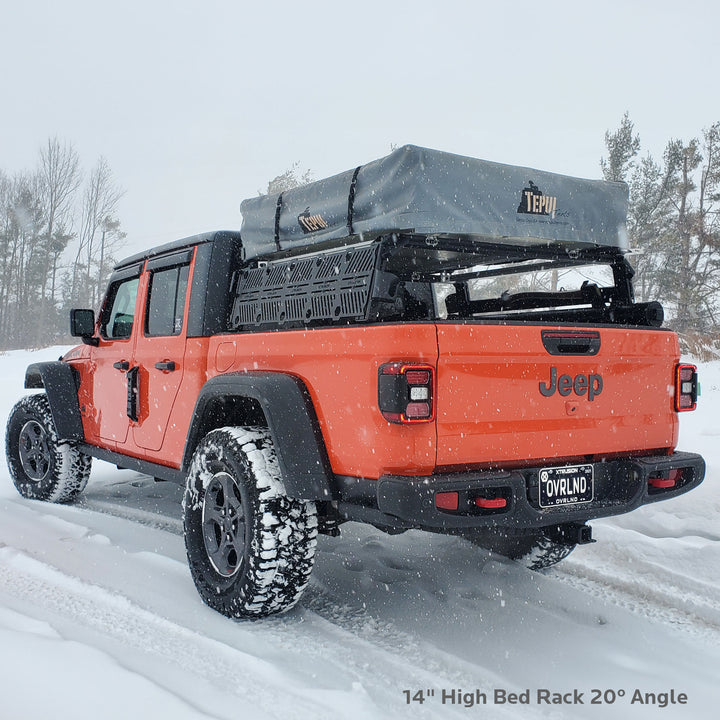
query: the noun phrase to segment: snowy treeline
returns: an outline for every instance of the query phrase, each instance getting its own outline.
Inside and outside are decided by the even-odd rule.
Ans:
[[[641,152],[640,139],[627,112],[616,132],[606,132],[605,141],[608,156],[600,162],[606,180],[625,180],[630,186],[628,229],[631,248],[638,251],[629,258],[637,273],[634,280],[637,300],[658,300],[665,306],[667,324],[679,333],[686,349],[696,354],[720,351],[720,121],[703,131],[701,136],[690,141],[670,140],[667,144],[661,161]]]
[[[106,160],[102,156],[88,174],[82,171],[77,150],[71,145],[52,137],[41,149],[35,169],[10,175],[0,168],[0,349],[45,346],[68,335],[68,309],[73,306],[96,307],[113,263],[113,250],[124,236],[117,215],[117,206],[123,192],[118,185]]]
[[[40,346],[67,337],[67,310],[71,307],[98,307],[113,260],[113,251],[124,236],[116,213],[122,193],[105,158],[101,158],[89,173],[83,173],[77,153],[73,145],[52,138],[41,148],[36,169],[9,175],[0,168],[0,349]],[[697,354],[720,354],[720,122],[715,123],[691,141],[669,140],[661,160],[641,152],[641,143],[627,112],[616,131],[605,133],[607,156],[600,161],[603,174],[607,180],[625,180],[630,186],[628,234],[634,253],[629,258],[637,273],[635,279],[636,298],[641,301],[658,300],[664,305],[668,324],[680,333],[685,349]],[[301,172],[296,164],[268,184],[267,192],[278,192],[312,180],[311,171]]]

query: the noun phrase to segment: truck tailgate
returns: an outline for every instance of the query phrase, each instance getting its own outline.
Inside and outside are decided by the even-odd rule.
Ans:
[[[520,325],[464,324],[442,323],[437,325],[439,355],[437,387],[437,468],[456,468],[480,465],[519,464],[532,460],[545,460],[669,449],[676,445],[678,424],[674,406],[674,369],[680,355],[675,334],[661,330],[600,327],[591,329]],[[594,336],[600,344],[588,354],[577,354],[571,343],[559,349],[543,338],[542,333],[556,338]]]

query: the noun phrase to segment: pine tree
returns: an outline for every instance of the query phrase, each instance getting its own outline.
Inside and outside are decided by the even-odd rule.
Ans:
[[[628,233],[632,253],[630,259],[636,270],[635,284],[637,298],[642,301],[659,300],[665,305],[670,325],[679,332],[686,347],[714,343],[720,324],[718,305],[720,297],[720,124],[716,123],[703,133],[702,140],[693,139],[686,143],[679,140],[668,141],[661,164],[649,154],[639,159],[640,141],[626,112],[617,131],[604,135],[608,156],[600,160],[605,180],[626,181],[629,186]]]

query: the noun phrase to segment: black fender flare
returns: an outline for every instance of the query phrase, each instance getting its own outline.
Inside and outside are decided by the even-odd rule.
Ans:
[[[48,398],[54,423],[59,439],[84,443],[85,439],[78,398],[78,391],[80,379],[77,370],[67,363],[61,361],[34,363],[26,368],[25,383],[25,388],[30,389],[44,388]]]
[[[308,390],[299,378],[285,373],[252,371],[239,373],[230,373],[214,377],[205,384],[199,393],[185,447],[182,469],[188,471],[195,448],[206,431],[205,412],[211,402],[225,398],[247,398],[256,401],[262,410],[274,442],[280,469],[288,496],[298,499],[328,501],[334,499],[332,473],[316,414]]]

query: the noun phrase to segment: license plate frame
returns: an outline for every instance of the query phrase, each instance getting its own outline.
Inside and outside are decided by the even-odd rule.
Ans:
[[[538,474],[539,496],[539,503],[541,508],[552,508],[574,506],[591,502],[594,498],[594,466],[590,464],[566,466],[559,466],[541,469]]]

